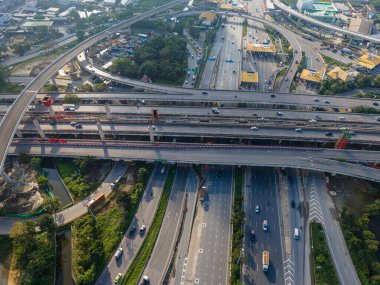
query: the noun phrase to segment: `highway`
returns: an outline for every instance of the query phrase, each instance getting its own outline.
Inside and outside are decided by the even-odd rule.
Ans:
[[[287,13],[288,13],[294,16],[312,24],[318,26],[322,27],[326,29],[330,30],[356,38],[359,38],[373,43],[378,44],[380,43],[380,39],[372,37],[368,35],[363,34],[338,27],[315,19],[311,17],[305,15],[295,10],[284,4],[278,0],[273,0],[274,5],[276,6]]]
[[[164,221],[162,223],[159,234],[150,258],[143,273],[143,276],[148,276],[150,280],[151,284],[162,284],[169,265],[170,259],[172,256],[175,244],[178,237],[181,221],[185,206],[185,197],[187,192],[196,192],[196,184],[190,184],[189,179],[189,175],[192,169],[185,167],[187,168],[178,168],[176,174],[168,204],[166,209]]]
[[[119,120],[122,118],[136,119],[143,118],[151,118],[152,114],[152,110],[157,110],[161,120],[166,121],[173,119],[180,118],[184,120],[198,121],[202,118],[208,118],[216,121],[229,118],[230,119],[264,120],[267,121],[287,122],[292,120],[309,122],[313,119],[319,119],[315,123],[313,120],[312,125],[324,124],[328,122],[335,124],[352,124],[356,123],[361,124],[369,124],[374,128],[380,124],[376,119],[377,115],[367,114],[361,113],[317,111],[309,111],[284,109],[265,109],[253,108],[219,107],[219,114],[212,113],[212,107],[207,107],[199,106],[195,107],[189,106],[167,106],[147,105],[137,106],[112,104],[109,107],[111,114],[115,116],[115,120]],[[101,104],[83,104],[79,105],[75,112],[64,112],[64,105],[57,104],[52,106],[53,110],[58,113],[67,118],[72,118],[76,120],[85,119],[84,114],[88,117],[96,115],[105,115],[106,111],[105,106]],[[35,110],[27,113],[30,115],[48,114],[48,108],[37,106]],[[0,105],[0,114],[5,113],[7,109],[7,105]]]
[[[105,159],[112,159],[153,161],[162,160],[175,163],[195,163],[223,165],[237,165],[260,166],[282,167],[299,168],[341,174],[380,182],[380,170],[360,165],[335,160],[344,160],[376,162],[380,161],[380,153],[371,151],[335,150],[303,148],[271,147],[257,147],[238,145],[214,145],[208,144],[200,145],[164,143],[157,144],[141,143],[129,143],[118,141],[107,142],[91,141],[69,141],[63,144],[51,144],[40,141],[16,140],[9,150],[9,154],[27,153],[31,155],[57,157],[70,157],[85,156],[89,153],[96,158]]]
[[[149,230],[151,224],[155,216],[155,214],[165,181],[167,170],[167,168],[164,173],[161,173],[161,166],[156,166],[153,171],[144,193],[136,214],[130,226],[118,247],[122,247],[123,251],[119,259],[112,255],[112,257],[95,284],[97,285],[112,284],[114,279],[119,272],[125,275],[133,259],[144,241],[146,232]],[[146,225],[146,231],[142,236],[138,231],[143,224]],[[132,235],[128,234],[133,226],[137,228],[136,233]]]
[[[247,262],[243,267],[243,276],[245,284],[258,284],[262,285],[277,284],[284,284],[283,265],[283,251],[281,239],[280,221],[280,217],[278,209],[278,195],[275,172],[273,168],[248,168],[246,175],[247,176],[244,191],[244,208],[246,220],[244,232],[244,255]],[[262,271],[262,251],[270,251],[270,267],[268,272]],[[268,232],[263,231],[263,221],[265,218],[268,222]],[[256,204],[261,208],[259,213],[255,212]],[[255,234],[252,239],[251,230],[255,230]]]
[[[182,1],[174,1],[153,9],[147,12],[138,15],[114,25],[114,26],[87,39],[66,53],[62,55],[54,62],[47,67],[30,83],[27,86],[17,98],[1,121],[0,126],[1,139],[0,140],[0,170],[2,171],[8,148],[10,144],[20,121],[32,100],[43,86],[61,67],[72,59],[82,51],[91,46],[95,43],[111,34],[120,30],[120,28],[130,25],[155,14],[166,10],[171,7],[178,5]]]
[[[153,133],[156,136],[203,138],[216,138],[255,139],[281,139],[287,141],[307,141],[330,142],[334,143],[339,137],[341,132],[337,128],[329,127],[327,130],[333,134],[330,136],[325,136],[326,129],[317,126],[314,128],[307,127],[302,129],[302,132],[296,132],[295,128],[300,126],[290,122],[286,123],[281,127],[280,123],[273,122],[271,126],[259,120],[252,124],[211,125],[201,124],[186,124],[182,123],[176,124],[156,124]],[[89,134],[98,135],[99,133],[96,121],[90,122],[82,122],[82,128],[78,129],[69,125],[69,122],[62,123],[58,123],[52,126],[48,123],[42,123],[40,125],[45,134],[54,135],[60,134],[71,135],[85,135]],[[119,135],[136,136],[149,136],[148,123],[144,124],[116,123],[102,123],[102,129],[105,134],[111,136]],[[363,128],[363,130],[356,128],[356,135],[351,138],[352,143],[380,144],[380,137],[378,131],[372,132]],[[22,134],[34,134],[38,136],[38,131],[33,123],[22,124],[18,127]],[[258,130],[251,130],[251,125],[257,126]]]
[[[374,106],[373,101],[380,102],[379,100],[356,98],[349,98],[341,96],[330,96],[303,94],[298,94],[294,93],[290,94],[271,92],[273,93],[264,92],[213,90],[208,90],[186,89],[186,94],[177,93],[173,94],[136,93],[77,93],[77,96],[83,100],[130,100],[135,101],[144,99],[147,104],[150,102],[181,102],[204,103],[212,103],[217,102],[226,104],[231,103],[235,105],[243,103],[247,103],[258,104],[268,106],[283,106],[316,107],[328,109],[332,108],[349,109],[356,106],[361,106],[372,107],[379,110],[380,106]],[[52,98],[64,99],[65,94],[57,95],[52,94]],[[38,95],[37,98],[42,99],[44,95]],[[207,95],[202,94],[202,91],[207,91]],[[319,101],[314,101],[314,98],[319,98]],[[272,93],[276,97],[270,97]]]
[[[304,280],[304,276],[305,258],[308,258],[305,255],[305,233],[304,235],[305,223],[303,213],[303,201],[304,203],[303,194],[301,191],[301,181],[298,180],[297,171],[299,170],[291,169],[286,169],[288,184],[288,203],[290,221],[289,238],[291,246],[291,256],[289,257],[290,261],[286,265],[290,267],[285,269],[289,272],[285,277],[285,279],[289,277],[288,281],[292,280],[294,282],[289,284],[307,284]],[[299,233],[299,238],[296,240],[294,237],[294,229],[298,227]]]
[[[206,176],[205,186],[207,187],[207,194],[203,205],[198,204],[197,215],[195,219],[193,231],[190,244],[190,248],[184,284],[192,284],[196,283],[203,284],[213,284],[224,285],[229,284],[229,265],[228,261],[230,249],[230,225],[232,201],[233,172],[231,167],[211,167]]]
[[[337,274],[337,276],[341,284],[346,284],[359,285],[361,284],[347,248],[341,229],[339,222],[335,217],[335,207],[330,196],[327,194],[325,182],[322,175],[315,173],[310,173],[307,177],[305,185],[306,185],[306,192],[308,193],[309,209],[309,221],[316,220],[320,222],[324,228],[328,246]],[[318,211],[312,208],[318,207]]]

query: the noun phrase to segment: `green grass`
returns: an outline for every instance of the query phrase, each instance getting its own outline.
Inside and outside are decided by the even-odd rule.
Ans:
[[[322,54],[321,55],[325,63],[331,66],[336,66],[346,70],[350,68],[351,66],[351,64],[346,64],[336,60],[330,57],[326,56]]]
[[[172,166],[169,171],[163,190],[155,216],[151,226],[139,251],[132,262],[126,275],[123,280],[122,284],[124,285],[129,284],[133,285],[137,284],[143,270],[155,245],[156,239],[159,233],[161,225],[163,220],[173,184],[175,176],[175,168],[176,167]]]
[[[242,250],[244,233],[242,229],[243,227],[245,214],[243,208],[243,190],[244,170],[241,168],[235,168],[234,185],[234,197],[232,218],[233,230],[232,238],[231,259],[231,267],[230,284],[240,284],[241,274],[241,266],[243,262],[241,254]]]
[[[339,284],[339,283],[332,260],[329,251],[328,247],[326,243],[324,231],[320,223],[312,223],[310,224],[311,250],[311,260],[313,280],[315,285],[330,285]]]
[[[6,93],[15,94],[19,93],[25,88],[15,83],[9,82],[9,83],[7,82],[4,86],[0,86],[0,93]]]
[[[374,93],[360,93],[356,94],[352,97],[361,98],[377,99],[380,99],[380,96]]]
[[[244,38],[247,34],[247,20],[245,19],[243,23],[243,29],[242,30],[243,36]]]
[[[58,171],[62,179],[69,177],[74,174],[77,169],[77,168],[74,164],[72,159],[59,158],[54,161]]]

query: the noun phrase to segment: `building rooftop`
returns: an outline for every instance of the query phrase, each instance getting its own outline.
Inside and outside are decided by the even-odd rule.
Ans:
[[[330,71],[326,74],[330,77],[334,79],[340,79],[344,81],[350,81],[351,79],[351,78],[350,74],[339,67],[335,67]]]
[[[371,33],[372,27],[372,22],[364,18],[354,18],[350,20],[349,28],[347,28],[351,31],[356,32],[363,34],[369,35]]]
[[[359,58],[357,64],[371,70],[375,68],[376,66],[380,64],[380,56],[373,54],[365,53],[367,54],[365,54]]]
[[[200,14],[199,18],[205,20],[212,22],[214,22],[216,19],[216,14],[212,12],[204,12]]]
[[[220,4],[220,9],[227,10],[237,10],[244,11],[246,10],[246,6],[240,5],[224,4]]]
[[[30,27],[42,27],[40,26],[51,27],[53,25],[53,21],[29,21],[25,22],[22,26],[23,27],[29,28]]]
[[[254,52],[260,52],[271,53],[275,53],[276,51],[276,49],[274,45],[255,44],[251,43],[247,43],[246,47],[247,51]]]
[[[307,69],[303,69],[301,75],[300,74],[300,79],[301,79],[312,82],[320,83],[322,79],[322,72],[318,71],[312,71]]]
[[[242,71],[241,73],[240,80],[241,78],[241,83],[258,83],[258,74],[259,73],[255,72]]]

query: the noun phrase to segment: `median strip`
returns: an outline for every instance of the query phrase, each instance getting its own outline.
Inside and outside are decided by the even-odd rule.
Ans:
[[[133,285],[138,283],[140,277],[149,259],[154,247],[157,238],[159,233],[169,199],[174,180],[176,171],[174,166],[171,166],[167,177],[165,183],[158,207],[156,213],[155,217],[149,230],[141,247],[133,261],[130,266],[127,273],[124,278],[122,284],[125,285],[129,284]]]

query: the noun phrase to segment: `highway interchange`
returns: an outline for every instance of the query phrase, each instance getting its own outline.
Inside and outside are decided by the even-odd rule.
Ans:
[[[175,1],[124,21],[88,39],[59,58],[30,83],[11,106],[0,105],[1,121],[0,161],[2,168],[7,153],[14,155],[23,152],[38,156],[75,157],[89,155],[116,160],[179,163],[164,221],[152,254],[142,274],[149,276],[152,284],[161,284],[166,275],[172,257],[177,273],[171,276],[170,284],[228,284],[234,175],[233,166],[246,166],[244,185],[245,234],[242,255],[246,260],[242,273],[242,280],[247,284],[310,284],[310,266],[307,261],[308,243],[307,231],[308,223],[300,210],[303,202],[318,200],[315,210],[328,236],[328,244],[341,284],[360,284],[349,255],[338,223],[331,214],[332,203],[324,188],[325,184],[320,172],[337,173],[380,182],[380,174],[377,169],[364,166],[359,162],[376,162],[380,160],[379,152],[362,150],[338,150],[317,148],[252,146],[247,145],[190,143],[133,141],[108,139],[120,135],[149,137],[148,126],[154,124],[153,133],[156,138],[167,137],[215,138],[256,139],[335,142],[340,134],[339,127],[354,128],[356,134],[352,139],[353,143],[378,144],[378,120],[375,115],[348,113],[354,106],[378,107],[369,99],[321,96],[302,94],[287,94],[304,50],[308,67],[318,69],[322,64],[316,48],[301,47],[305,42],[289,30],[261,17],[266,12],[263,2],[248,2],[248,13],[253,16],[230,13],[223,32],[219,32],[209,58],[215,58],[207,63],[205,69],[211,72],[203,75],[200,81],[201,89],[193,89],[188,78],[182,88],[141,82],[107,73],[89,64],[86,59],[85,49],[124,27],[177,5],[182,1]],[[42,86],[65,64],[76,56],[85,69],[106,79],[162,93],[129,93],[77,94],[83,100],[127,100],[131,105],[109,104],[110,115],[104,105],[97,102],[80,105],[73,114],[66,113],[62,105],[54,103],[52,110],[64,116],[65,120],[52,123],[47,108],[41,106],[28,110],[27,106],[33,101],[34,97],[41,98],[43,94],[37,95]],[[289,41],[295,51],[286,76],[289,80],[282,80],[278,92],[270,92],[268,81],[276,70],[274,58],[250,57],[244,51],[244,42],[261,41],[267,37],[263,24],[273,27]],[[167,170],[155,167],[134,222],[138,227],[145,223],[148,230],[157,207]],[[145,238],[137,234],[134,238],[125,237],[120,244],[124,249],[122,260],[112,258],[96,284],[110,284],[119,271],[125,274],[132,259]],[[238,91],[240,73],[243,66],[258,71],[261,77],[257,91]],[[202,206],[197,200],[196,191],[200,183],[188,164],[210,164],[205,174],[206,198]],[[58,137],[65,141],[54,142],[38,139],[36,126],[29,121],[36,117],[47,137]],[[99,123],[108,140],[91,140],[86,135],[99,135],[99,128],[94,119],[104,118],[106,114],[112,117]],[[270,271],[266,274],[261,270],[262,254],[265,249],[271,252]],[[183,217],[185,225],[176,255],[172,256],[185,207],[189,212]],[[242,35],[243,16],[248,20],[248,33],[245,39]],[[296,169],[312,170],[304,182]],[[158,122],[150,122],[153,108],[162,116]],[[299,228],[301,233],[298,241],[293,238],[293,228]],[[268,219],[269,229],[266,233],[262,228],[262,219]],[[80,122],[83,128],[75,128],[68,123],[73,120]],[[189,67],[195,67],[195,59],[189,56]],[[55,98],[59,101],[65,96],[56,93]],[[17,129],[19,139],[12,139]],[[378,40],[358,35],[373,42]],[[210,109],[218,106],[218,114]],[[254,210],[257,204],[260,208],[259,214]],[[178,106],[166,106],[174,101]],[[66,140],[67,134],[76,138]],[[326,131],[331,131],[332,136],[326,136]],[[287,9],[275,1],[276,6]],[[242,109],[241,104],[251,105]],[[301,126],[302,132],[294,131]],[[284,211],[290,215],[284,218]]]

